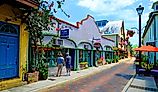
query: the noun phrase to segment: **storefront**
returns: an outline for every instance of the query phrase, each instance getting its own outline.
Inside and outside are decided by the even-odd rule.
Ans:
[[[93,44],[94,48],[93,55],[93,64],[94,66],[98,66],[99,61],[104,57],[103,54],[103,49],[100,43],[98,42],[97,42]]]
[[[92,59],[93,55],[92,57],[93,53],[92,55],[92,45],[90,43],[86,42],[81,42],[81,44],[80,42],[78,46],[79,54],[79,63],[86,62],[87,62],[88,67],[89,67],[93,66]]]
[[[105,50],[106,50],[105,53],[105,59],[113,59],[114,52],[113,51],[111,47],[109,46],[104,46]]]
[[[71,55],[71,60],[72,70],[75,70],[77,68],[76,59],[76,44],[73,40],[69,39],[62,39],[63,41],[63,45],[61,46],[63,55],[64,55],[64,59],[66,57],[66,53],[69,53],[70,57]]]

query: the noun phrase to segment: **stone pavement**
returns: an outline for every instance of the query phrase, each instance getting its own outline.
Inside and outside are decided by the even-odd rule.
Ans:
[[[158,92],[158,91],[154,78],[152,77],[140,75],[136,74],[138,75],[132,76],[134,77],[130,79],[130,80],[124,88],[122,92]]]
[[[40,81],[26,85],[25,85],[18,87],[13,88],[6,90],[0,91],[1,92],[35,92],[39,91],[43,92],[41,91],[48,88],[50,88],[57,85],[62,84],[69,81],[77,80],[84,77],[95,74],[96,73],[100,72],[104,70],[112,67],[120,63],[131,60],[127,58],[127,59],[120,60],[118,63],[115,63],[104,65],[97,67],[90,67],[87,69],[77,71],[73,71],[71,72],[71,76],[62,75],[61,77],[56,77],[52,76],[50,77],[46,80]]]

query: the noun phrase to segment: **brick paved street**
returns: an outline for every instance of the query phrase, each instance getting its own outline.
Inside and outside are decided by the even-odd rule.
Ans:
[[[89,76],[85,77],[81,79],[69,82],[68,82],[65,84],[64,84],[50,88],[45,90],[47,92],[121,92],[124,87],[130,79],[134,73],[134,68],[132,63],[121,63],[109,69],[103,71],[99,73]]]

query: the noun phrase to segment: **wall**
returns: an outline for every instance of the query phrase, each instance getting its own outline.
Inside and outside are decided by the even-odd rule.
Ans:
[[[70,34],[70,39],[72,39],[78,44],[81,42],[87,42],[92,44],[92,39],[94,38],[95,39],[100,38],[101,40],[101,45],[109,44],[110,46],[113,45],[113,42],[110,41],[106,39],[102,39],[101,37],[101,33],[99,32],[99,28],[97,26],[93,17],[89,16],[87,16],[87,18],[83,21],[82,22],[79,26],[79,29],[75,31],[71,31]]]

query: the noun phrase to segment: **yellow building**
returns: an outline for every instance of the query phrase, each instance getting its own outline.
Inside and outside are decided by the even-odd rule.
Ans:
[[[33,5],[33,3],[27,2],[31,0],[24,1],[26,0],[14,0],[16,1],[10,0],[1,0],[0,3],[0,90],[7,89],[5,88],[10,88],[16,86],[21,85],[24,83],[23,80],[23,72],[26,71],[26,64],[28,60],[28,43],[29,39],[28,37],[28,33],[25,29],[25,24],[21,22],[21,19],[17,18],[21,13],[20,7],[21,8],[23,7],[28,8]]]

